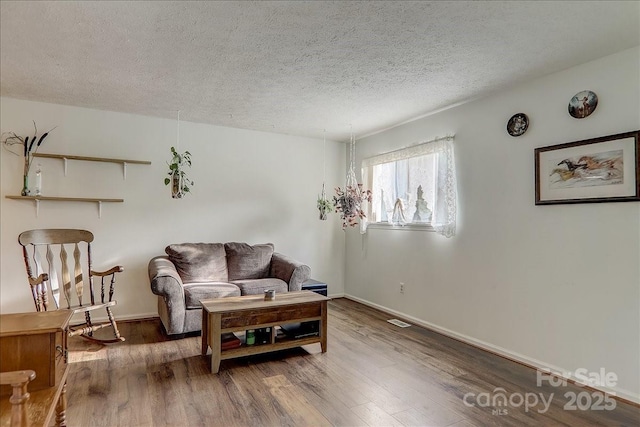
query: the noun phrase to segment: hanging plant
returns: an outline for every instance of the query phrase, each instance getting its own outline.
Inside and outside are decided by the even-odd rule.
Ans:
[[[326,198],[325,190],[325,186],[323,182],[322,193],[317,199],[317,207],[319,211],[319,220],[327,220],[327,214],[333,210],[334,206],[332,202]]]
[[[191,153],[187,151],[180,153],[177,152],[174,147],[171,147],[171,152],[172,156],[171,161],[167,163],[169,167],[168,176],[164,180],[165,185],[169,185],[171,182],[172,196],[174,198],[182,198],[186,193],[190,193],[190,187],[194,185],[194,181],[189,179],[184,169],[186,166],[191,167],[192,164],[191,159]]]
[[[364,190],[362,184],[357,183],[355,172],[355,140],[352,133],[350,144],[350,166],[347,175],[345,189],[343,190],[339,187],[335,188],[336,194],[333,198],[336,212],[340,214],[342,222],[343,231],[348,226],[357,226],[359,220],[366,218],[363,208],[364,201],[371,202],[372,198],[372,194],[370,190]]]
[[[2,143],[12,154],[24,156],[23,187],[20,195],[25,196],[31,195],[28,183],[28,177],[34,154],[38,151],[44,140],[55,127],[41,135],[38,139],[38,131],[35,121],[33,121],[34,127],[34,133],[33,137],[28,136],[22,137],[13,132],[7,132],[2,135]],[[18,152],[14,149],[18,147]]]
[[[367,218],[361,205],[366,201],[371,202],[372,197],[371,190],[362,190],[362,184],[357,184],[355,187],[351,185],[347,185],[343,191],[340,187],[336,187],[336,196],[333,197],[336,212],[340,214],[342,222],[342,229],[344,230],[348,226],[357,226],[359,219]]]
[[[326,197],[325,188],[326,166],[326,130],[325,128],[323,138],[323,179],[322,190],[321,195],[318,196],[317,201],[317,208],[319,211],[319,220],[327,220],[327,214],[333,210],[334,206],[332,202]]]
[[[327,218],[327,214],[331,212],[334,208],[332,201],[322,198],[319,197],[317,200],[317,205],[319,212],[319,219],[322,220],[326,220]]]

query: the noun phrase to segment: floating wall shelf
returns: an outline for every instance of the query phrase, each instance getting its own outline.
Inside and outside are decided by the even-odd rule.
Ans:
[[[147,161],[124,159],[107,158],[97,157],[92,157],[69,155],[52,154],[40,153],[34,153],[32,157],[47,158],[60,159],[64,161],[64,175],[67,176],[67,161],[70,160],[82,161],[101,162],[115,163],[123,165],[123,176],[126,180],[126,170],[127,164],[134,164],[151,165],[151,161]]]
[[[122,199],[100,198],[83,198],[63,197],[41,196],[14,196],[8,195],[4,197],[9,199],[20,200],[31,200],[35,202],[36,210],[36,218],[39,213],[39,205],[40,201],[48,201],[71,202],[80,202],[97,203],[98,207],[98,212],[99,218],[101,218],[102,208],[102,203],[121,203],[125,201]]]

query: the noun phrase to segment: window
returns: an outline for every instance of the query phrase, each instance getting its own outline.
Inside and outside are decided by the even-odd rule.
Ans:
[[[372,169],[372,204],[370,212],[370,223],[382,222],[403,225],[408,223],[431,224],[432,216],[432,209],[435,205],[435,187],[434,172],[437,159],[436,154],[431,154],[402,160],[374,165]]]
[[[361,231],[365,233],[369,224],[421,227],[432,229],[448,237],[455,235],[456,197],[455,168],[453,158],[453,137],[447,137],[366,159],[362,162],[362,175],[365,188],[370,188],[372,192],[372,203],[367,208],[367,220],[361,222]]]

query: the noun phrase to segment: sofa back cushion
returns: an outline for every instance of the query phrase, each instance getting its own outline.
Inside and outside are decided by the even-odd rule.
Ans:
[[[250,245],[243,243],[229,242],[231,243],[225,243],[224,247],[226,252],[228,273],[228,280],[257,279],[268,277],[271,260],[274,250],[274,245],[270,243],[266,244]]]
[[[218,243],[210,244],[208,243],[184,243],[180,244],[173,244],[166,247],[165,250],[169,258],[174,264],[184,283],[210,282],[227,282],[229,278],[228,275],[226,255],[224,244]]]

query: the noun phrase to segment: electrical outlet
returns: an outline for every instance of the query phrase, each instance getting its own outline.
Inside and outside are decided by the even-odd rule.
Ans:
[[[404,293],[405,289],[405,284],[402,282],[400,282],[400,286],[399,289],[400,293]]]

